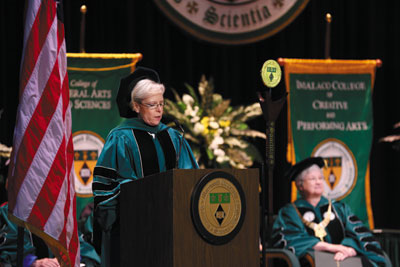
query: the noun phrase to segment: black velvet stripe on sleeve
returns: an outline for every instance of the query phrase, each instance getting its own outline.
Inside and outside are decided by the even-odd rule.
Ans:
[[[176,163],[176,151],[170,136],[166,129],[157,133],[157,137],[162,147],[165,159],[166,164],[166,168],[167,170],[172,169],[175,167]]]
[[[377,239],[373,236],[364,236],[366,237],[362,237],[359,239],[363,242],[377,242]]]
[[[353,215],[349,217],[349,221],[354,224],[355,223],[361,223],[361,220],[355,215]]]
[[[94,205],[96,210],[97,205],[102,202],[107,200],[119,194],[120,192],[119,190],[114,193],[109,195],[98,196],[95,196],[94,201]]]
[[[108,182],[110,183],[103,183],[94,181],[92,184],[92,187],[93,191],[111,191],[115,189],[119,184],[120,183],[113,181]]]
[[[156,173],[158,173],[160,170],[158,162],[157,152],[153,141],[151,136],[145,131],[134,129],[133,131],[137,142],[141,158],[142,165],[143,169],[143,175],[146,176]]]
[[[363,226],[357,226],[359,227],[355,227],[354,230],[355,232],[360,233],[369,233],[370,231],[367,227]]]
[[[372,251],[382,256],[383,255],[383,251],[379,248],[372,244],[367,244],[365,247],[366,250],[368,251]]]
[[[99,166],[96,166],[94,169],[94,175],[97,176],[101,176],[107,178],[115,179],[116,178],[123,178],[113,169],[107,168]]]

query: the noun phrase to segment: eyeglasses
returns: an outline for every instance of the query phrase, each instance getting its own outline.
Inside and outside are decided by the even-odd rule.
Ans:
[[[159,105],[162,109],[165,105],[165,102],[160,102],[162,103],[138,103],[146,107],[151,110],[154,110],[158,108]]]
[[[320,177],[312,177],[304,179],[312,182],[320,181],[324,181],[324,177],[318,176]]]

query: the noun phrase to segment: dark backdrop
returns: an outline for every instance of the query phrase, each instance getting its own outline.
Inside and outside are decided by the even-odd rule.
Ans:
[[[400,1],[396,0],[385,1],[363,0],[311,0],[303,12],[288,26],[280,32],[269,38],[252,44],[231,46],[208,43],[197,39],[183,31],[163,15],[152,0],[141,0],[101,1],[95,0],[81,1],[76,0],[64,2],[65,27],[68,52],[79,52],[80,5],[86,4],[88,8],[86,19],[86,53],[143,53],[143,60],[138,64],[155,68],[166,85],[183,93],[185,83],[196,86],[202,74],[214,78],[216,90],[226,98],[230,98],[233,104],[248,104],[257,101],[256,92],[263,88],[259,74],[263,63],[268,59],[275,59],[279,57],[296,58],[324,58],[325,14],[329,12],[333,17],[332,27],[331,58],[336,59],[382,59],[383,65],[377,72],[373,96],[374,110],[374,124],[373,147],[371,153],[371,175],[372,203],[376,228],[400,228],[400,224],[392,218],[390,206],[398,211],[399,177],[400,155],[388,144],[379,143],[378,139],[392,132],[393,124],[400,120],[399,89],[396,81],[399,76],[396,62],[400,61],[399,51],[400,17],[398,13]],[[1,59],[0,82],[0,109],[4,110],[0,120],[0,142],[11,146],[17,104],[19,65],[22,44],[24,0],[1,0],[0,5],[0,55]],[[277,160],[274,178],[274,206],[275,212],[285,203],[289,201],[290,188],[288,183],[282,176],[288,166],[285,158],[287,138],[286,106],[277,120],[276,145],[276,156]],[[265,132],[265,122],[261,118],[251,122],[251,126]],[[285,90],[282,82],[274,93],[278,95]],[[259,142],[260,150],[265,154],[264,143]]]

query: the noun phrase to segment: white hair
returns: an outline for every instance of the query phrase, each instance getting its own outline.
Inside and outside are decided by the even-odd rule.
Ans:
[[[131,93],[131,107],[133,107],[133,103],[136,102],[136,103],[140,103],[146,98],[152,95],[162,93],[160,94],[164,94],[165,90],[165,86],[162,84],[149,79],[142,79],[136,84]]]
[[[295,178],[295,182],[298,189],[301,185],[302,185],[306,176],[312,171],[317,171],[321,173],[322,176],[323,174],[322,168],[317,165],[318,164],[314,164],[304,170]]]

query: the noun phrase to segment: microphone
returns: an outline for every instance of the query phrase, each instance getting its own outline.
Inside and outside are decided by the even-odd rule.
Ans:
[[[176,163],[175,168],[178,169],[180,156],[181,154],[183,143],[184,136],[185,132],[183,128],[176,118],[174,121],[175,124],[179,129],[182,133],[182,137],[180,141],[179,149],[176,159]]]

